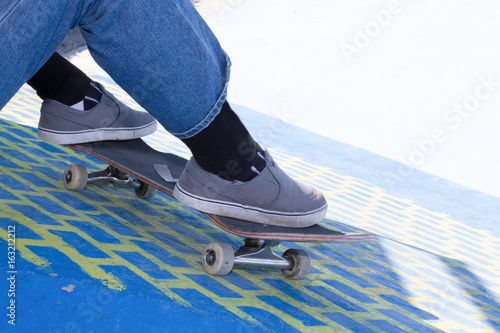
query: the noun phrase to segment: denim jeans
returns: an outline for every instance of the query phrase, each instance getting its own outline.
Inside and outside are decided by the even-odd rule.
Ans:
[[[206,127],[219,112],[225,99],[229,77],[230,60],[209,28],[188,0],[0,0],[0,109],[4,106],[17,91],[45,62],[56,50],[68,31],[75,26],[79,26],[94,59],[124,90],[159,121],[169,132],[182,139],[191,137]]]

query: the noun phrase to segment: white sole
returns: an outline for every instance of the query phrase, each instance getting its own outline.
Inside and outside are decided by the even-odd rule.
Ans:
[[[93,130],[89,130],[77,132],[73,131],[72,132],[54,131],[38,127],[38,134],[39,138],[47,142],[57,144],[76,144],[90,142],[112,140],[130,140],[146,136],[156,131],[157,127],[157,122],[155,121],[145,126],[132,129],[128,128],[106,128]]]
[[[176,199],[185,204],[202,212],[229,217],[262,224],[286,227],[301,228],[307,227],[316,224],[323,219],[327,212],[327,204],[315,211],[300,213],[293,213],[273,211],[263,209],[255,207],[241,205],[236,203],[231,203],[216,201],[209,201],[205,198],[198,197],[188,193],[176,184],[173,194]]]

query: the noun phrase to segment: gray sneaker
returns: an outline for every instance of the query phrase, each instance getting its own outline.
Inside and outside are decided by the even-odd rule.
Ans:
[[[86,111],[81,111],[77,110],[51,99],[47,99],[42,103],[41,112],[38,129],[38,136],[47,142],[59,144],[73,144],[97,141],[110,140],[127,140],[142,137],[153,133],[157,127],[157,122],[150,114],[132,109],[119,101],[110,93],[106,91],[102,85],[99,85],[103,94],[100,102],[93,109]]]
[[[319,191],[312,187],[293,180],[278,167],[267,151],[265,151],[266,167],[257,177],[247,182],[227,181],[202,169],[193,158],[188,162],[174,190],[174,197],[180,201],[200,211],[231,217],[264,224],[291,227],[306,227],[320,222],[327,212],[327,203],[324,197]]]

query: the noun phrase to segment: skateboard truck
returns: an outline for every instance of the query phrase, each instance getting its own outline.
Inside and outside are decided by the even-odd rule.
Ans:
[[[128,188],[133,189],[138,197],[145,198],[152,198],[156,193],[156,189],[132,177],[113,166],[108,166],[105,170],[89,173],[88,174],[86,167],[82,165],[72,164],[67,166],[64,172],[63,177],[65,187],[69,190],[80,191],[84,189],[87,184],[93,184],[99,186],[112,186],[120,188]]]
[[[88,176],[87,184],[93,184],[99,186],[106,186],[111,185],[116,187],[125,188],[130,188],[135,190],[139,189],[142,185],[140,182],[117,169],[110,166],[104,170],[96,172],[90,173]]]
[[[277,255],[272,251],[271,247],[279,245],[280,241],[270,241],[266,242],[258,239],[247,239],[245,241],[245,245],[241,246],[235,253],[234,265],[240,267],[250,267],[255,266],[274,269],[286,269],[290,268],[290,263],[285,259]]]
[[[207,246],[202,257],[203,262],[203,266],[206,272],[212,275],[227,275],[235,267],[245,267],[275,269],[280,269],[285,277],[289,279],[304,279],[310,271],[311,265],[310,257],[306,251],[298,249],[289,249],[280,257],[272,251],[272,247],[280,244],[279,240],[270,240],[266,241],[257,239],[245,238],[245,245],[241,246],[235,253],[229,244],[225,243],[212,243]]]

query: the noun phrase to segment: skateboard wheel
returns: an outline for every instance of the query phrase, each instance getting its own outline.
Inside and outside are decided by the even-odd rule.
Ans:
[[[88,179],[88,173],[86,167],[82,165],[75,164],[71,164],[66,167],[63,176],[63,182],[66,189],[74,191],[81,191],[86,187]]]
[[[283,276],[289,279],[296,280],[304,279],[310,271],[311,267],[311,260],[309,255],[306,251],[299,249],[289,249],[283,253],[283,258],[290,262],[291,266],[289,269],[283,269],[282,272]]]
[[[234,252],[232,248],[229,244],[225,243],[210,243],[205,249],[202,260],[203,262],[203,266],[206,272],[211,275],[226,275],[230,273],[233,267],[234,263]]]
[[[145,183],[142,183],[142,185],[140,188],[135,190],[136,195],[140,198],[142,198],[146,199],[151,198],[155,196],[157,191],[156,188],[153,187]]]

